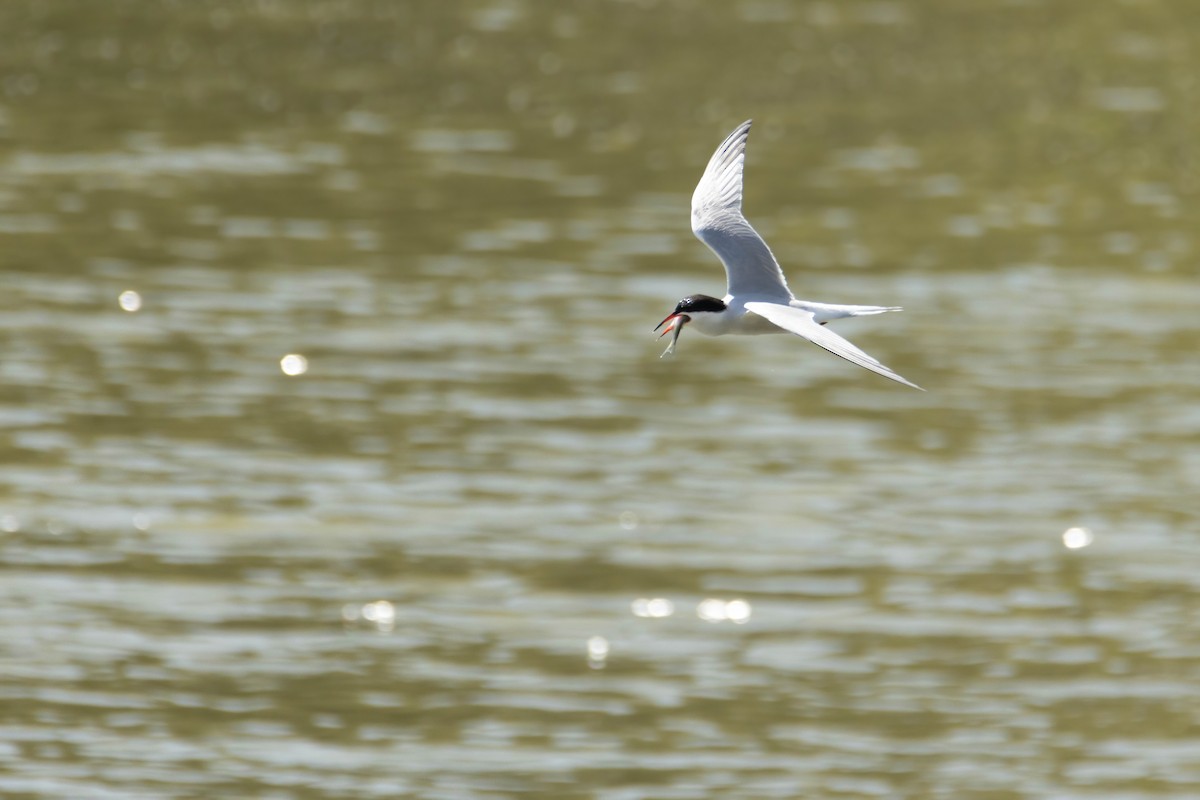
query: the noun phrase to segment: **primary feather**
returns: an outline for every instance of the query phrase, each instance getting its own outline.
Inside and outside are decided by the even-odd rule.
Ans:
[[[787,305],[765,302],[746,302],[745,310],[759,315],[781,328],[800,336],[834,354],[864,368],[905,385],[924,391],[921,387],[903,377],[830,329],[816,322],[812,312]]]

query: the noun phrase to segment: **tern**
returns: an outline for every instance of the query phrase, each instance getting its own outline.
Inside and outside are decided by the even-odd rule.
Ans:
[[[825,326],[830,320],[900,311],[899,307],[828,304],[797,299],[791,292],[779,264],[764,240],[742,215],[743,177],[746,144],[752,121],[748,120],[736,128],[714,152],[692,196],[691,219],[693,233],[720,258],[727,276],[727,294],[721,299],[697,293],[681,299],[672,312],[654,330],[667,326],[659,338],[673,332],[673,338],[662,356],[673,354],[682,328],[690,322],[697,331],[708,336],[794,333],[848,361],[890,379],[916,389],[922,389]]]

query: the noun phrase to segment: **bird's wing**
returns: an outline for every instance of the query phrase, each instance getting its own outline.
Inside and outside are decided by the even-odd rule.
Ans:
[[[909,381],[828,328],[821,325],[814,320],[812,312],[786,305],[767,302],[748,302],[744,305],[747,310],[763,317],[777,326],[802,337],[836,355],[873,372],[908,386],[924,391],[921,387]]]
[[[780,266],[763,239],[750,225],[742,214],[743,176],[745,149],[751,122],[747,120],[731,133],[713,154],[693,194],[691,216],[692,228],[696,236],[713,250],[723,263],[727,274],[728,294],[793,299]]]

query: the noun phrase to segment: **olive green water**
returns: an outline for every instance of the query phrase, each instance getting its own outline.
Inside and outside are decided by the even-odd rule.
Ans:
[[[1190,2],[429,2],[11,2],[0,5],[0,756],[3,798],[332,798],[689,800],[693,798],[1196,798],[1200,793],[1200,38]],[[842,323],[840,332],[929,391],[898,387],[791,337],[707,339],[685,330],[673,360],[649,331],[688,292],[722,293],[721,267],[688,230],[689,195],[713,147],[752,116],[745,210],[781,259],[798,296],[833,302],[905,305],[905,313]],[[307,372],[284,375],[285,355],[305,356]]]

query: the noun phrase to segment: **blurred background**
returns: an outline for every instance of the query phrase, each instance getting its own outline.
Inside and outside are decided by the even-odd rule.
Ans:
[[[0,796],[7,798],[702,798],[1193,798],[1200,794],[1200,368],[1200,241],[1200,57],[1195,6],[1182,0],[955,2],[948,0],[737,0],[728,3],[498,0],[178,2],[12,0],[0,11],[0,669]],[[689,196],[712,150],[735,125],[753,116],[744,206],[803,298],[906,307],[904,313],[843,322],[838,330],[929,392],[897,386],[792,337],[707,339],[685,330],[673,360],[650,331],[685,293],[723,293],[720,264],[689,232]]]

